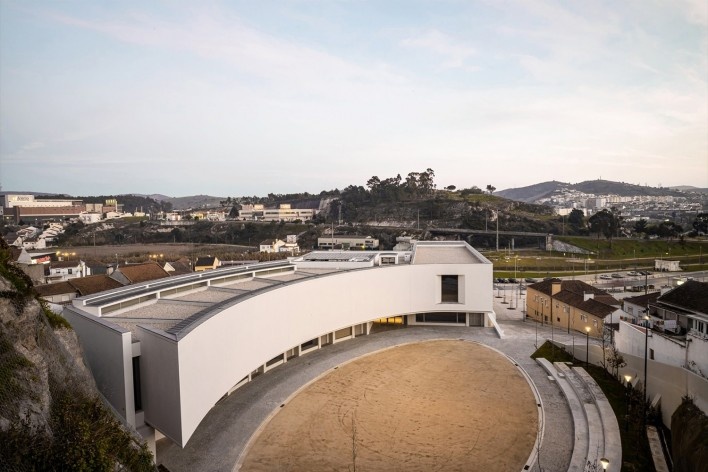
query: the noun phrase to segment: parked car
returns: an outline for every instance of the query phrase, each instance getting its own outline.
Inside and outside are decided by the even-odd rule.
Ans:
[[[530,278],[524,278],[525,282],[530,283],[535,283],[537,282],[536,279]]]
[[[518,283],[517,279],[515,278],[509,278],[508,281],[510,283]]]
[[[629,276],[639,276],[640,274],[640,273],[635,271],[631,271],[626,274]]]
[[[610,275],[612,276],[610,277],[615,278],[623,278],[623,275],[618,273],[614,273]]]
[[[602,274],[598,277],[601,279],[606,280],[610,280],[613,278],[610,275],[606,274]]]
[[[650,271],[640,271],[639,274],[642,275],[651,275],[652,272]]]

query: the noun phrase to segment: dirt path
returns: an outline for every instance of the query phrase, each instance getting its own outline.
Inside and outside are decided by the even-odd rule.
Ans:
[[[60,251],[75,252],[77,258],[115,261],[116,254],[122,262],[126,257],[136,257],[143,256],[146,261],[149,255],[162,255],[158,260],[175,260],[183,256],[194,258],[199,256],[224,252],[242,252],[250,248],[245,246],[208,244],[174,243],[160,243],[156,244],[112,245],[60,247]]]
[[[532,449],[536,436],[538,419],[535,399],[525,378],[511,362],[496,352],[478,344],[460,341],[432,341],[401,346],[359,359],[338,368],[300,392],[275,415],[256,438],[245,459],[241,471],[306,471],[354,470],[367,471],[500,471],[521,470]]]

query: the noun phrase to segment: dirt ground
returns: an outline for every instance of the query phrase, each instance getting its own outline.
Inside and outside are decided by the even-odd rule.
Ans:
[[[137,258],[148,260],[150,254],[163,256],[158,260],[175,260],[182,256],[192,258],[199,256],[217,254],[221,252],[242,252],[250,248],[244,246],[207,244],[175,243],[165,244],[110,245],[88,246],[61,247],[61,251],[75,252],[77,257],[85,260],[94,259],[98,260],[115,261],[115,255],[117,254],[121,262],[128,258]]]
[[[537,432],[538,417],[535,399],[525,378],[511,362],[496,352],[478,344],[460,341],[432,341],[401,346],[359,359],[338,368],[304,389],[280,409],[260,433],[247,453],[241,471],[482,471],[488,472],[521,470],[533,447]]]

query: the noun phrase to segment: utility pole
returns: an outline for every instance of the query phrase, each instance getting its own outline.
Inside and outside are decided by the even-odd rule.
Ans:
[[[496,217],[496,250],[498,253],[499,249],[499,216],[497,212]]]

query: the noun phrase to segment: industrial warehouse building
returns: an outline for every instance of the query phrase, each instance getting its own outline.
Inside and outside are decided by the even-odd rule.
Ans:
[[[166,437],[183,447],[216,402],[253,378],[291,359],[326,345],[369,334],[375,320],[395,320],[400,323],[490,327],[496,324],[492,300],[492,263],[464,242],[417,242],[410,251],[350,252],[316,252],[291,260],[217,269],[131,285],[76,299],[63,310],[79,337],[100,390],[128,424],[136,428],[154,448],[155,440]]]

